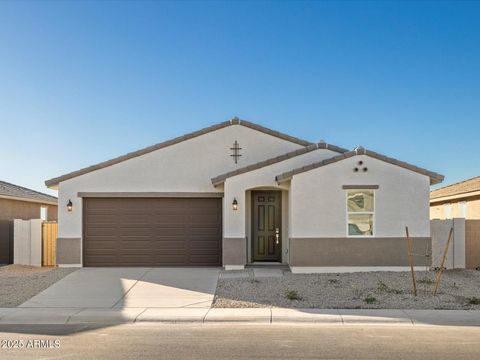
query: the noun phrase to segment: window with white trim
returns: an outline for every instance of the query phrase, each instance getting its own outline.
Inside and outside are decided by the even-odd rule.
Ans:
[[[44,206],[41,206],[40,211],[40,219],[44,221],[46,221],[48,216],[48,207]]]
[[[373,236],[374,220],[374,190],[370,189],[351,189],[347,191],[347,232],[348,236]]]

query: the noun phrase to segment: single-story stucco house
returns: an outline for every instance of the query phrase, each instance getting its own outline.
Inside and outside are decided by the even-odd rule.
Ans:
[[[249,264],[287,264],[295,272],[308,272],[377,269],[404,269],[407,265],[405,230],[407,225],[416,246],[423,251],[430,241],[429,202],[430,185],[442,182],[442,175],[387,157],[361,147],[349,150],[323,142],[312,143],[236,118],[228,121],[164,142],[46,181],[46,186],[59,191],[59,236],[57,246],[57,262],[62,266],[223,266],[227,269],[240,269]]]
[[[458,182],[444,187],[433,190],[430,194],[430,219],[442,219],[464,218],[470,220],[480,220],[480,176],[476,176],[476,177]]]
[[[57,221],[57,198],[53,196],[46,194],[21,186],[4,181],[0,181],[0,264],[8,264],[13,262],[13,220],[16,219],[28,220],[33,219],[41,219],[47,221]]]

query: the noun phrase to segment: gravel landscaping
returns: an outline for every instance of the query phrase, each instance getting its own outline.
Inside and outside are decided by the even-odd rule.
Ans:
[[[75,268],[57,268],[37,267],[16,265],[0,266],[0,307],[16,307],[34,296],[77,269]]]
[[[480,271],[470,270],[448,270],[443,273],[437,297],[432,296],[434,285],[435,272],[416,272],[417,281],[418,297],[413,296],[411,276],[410,272],[379,272],[328,274],[293,274],[287,271],[282,277],[254,277],[253,271],[245,270],[249,274],[243,278],[219,278],[215,297],[212,307],[227,308],[254,307],[314,308],[375,309],[475,309],[480,310]]]

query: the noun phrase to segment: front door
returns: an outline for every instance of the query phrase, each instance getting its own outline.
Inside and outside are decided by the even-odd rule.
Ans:
[[[252,198],[252,261],[264,261],[281,262],[281,191],[252,191]]]

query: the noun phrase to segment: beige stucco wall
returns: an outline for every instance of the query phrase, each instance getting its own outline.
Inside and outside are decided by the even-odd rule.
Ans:
[[[82,200],[76,196],[78,192],[203,192],[222,191],[222,187],[214,188],[211,182],[211,178],[226,172],[297,149],[303,146],[239,125],[233,125],[200,136],[90,173],[59,183],[59,238],[82,238]],[[232,159],[230,148],[235,140],[240,143],[242,156],[236,165]],[[72,212],[67,212],[66,205],[70,198],[73,203],[74,208]]]
[[[462,217],[461,210],[461,203],[464,202],[466,203],[466,219],[480,219],[480,195],[475,197],[465,198],[439,202],[433,202],[430,206],[430,219],[446,219],[446,213],[445,208],[451,203],[451,214],[450,218],[457,218]]]
[[[233,211],[230,206],[226,208],[224,220],[225,237],[244,237],[249,235],[246,233],[248,217],[245,210],[247,202],[247,190],[254,189],[269,189],[288,190],[288,184],[278,185],[275,179],[276,175],[305,165],[338,155],[338,153],[324,149],[318,149],[313,151],[252,171],[232,177],[227,179],[224,186],[224,196],[226,204],[230,204],[235,197],[239,204],[239,210]],[[288,233],[282,234],[284,240]],[[282,200],[286,200],[283,196]]]
[[[248,251],[247,256],[249,262],[251,259],[251,201],[250,197],[252,189],[261,189],[282,190],[282,227],[281,231],[282,245],[282,262],[287,263],[288,259],[289,237],[288,202],[289,204],[288,188],[288,184],[278,185],[274,178],[285,171],[338,155],[338,153],[324,149],[318,149],[313,151],[297,156],[269,166],[258,169],[229,178],[225,181],[224,188],[224,199],[225,203],[224,220],[224,237],[229,238],[246,238]],[[239,207],[236,211],[232,210],[231,203],[235,197],[238,201]]]
[[[428,177],[382,161],[361,155],[296,175],[292,178],[290,187],[291,225],[290,232],[292,237],[298,238],[319,237],[343,238],[347,236],[346,190],[342,189],[342,185],[378,185],[379,189],[375,193],[374,237],[405,237],[405,226],[409,227],[411,237],[430,237],[429,210],[429,181]],[[367,166],[368,172],[353,172],[359,160],[363,162],[362,168]]]
[[[0,220],[8,220],[21,219],[25,220],[34,219],[39,219],[41,212],[41,207],[47,207],[47,221],[57,221],[57,205],[45,204],[34,202],[22,201],[10,199],[0,198]]]

